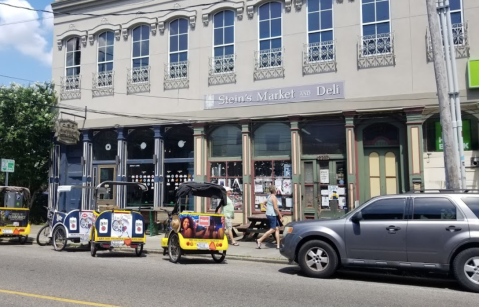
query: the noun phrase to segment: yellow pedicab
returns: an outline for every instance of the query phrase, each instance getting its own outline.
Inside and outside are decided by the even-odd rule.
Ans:
[[[16,237],[19,239],[20,244],[25,244],[31,231],[29,220],[30,207],[29,209],[30,192],[29,189],[23,187],[7,186],[0,186],[0,238],[5,237],[9,238]]]
[[[223,186],[210,183],[186,182],[180,185],[176,193],[176,203],[174,208],[171,212],[164,210],[168,213],[170,223],[164,238],[161,241],[161,245],[164,249],[164,254],[168,253],[170,261],[174,263],[180,261],[182,255],[191,254],[211,254],[214,261],[220,264],[225,258],[229,243],[225,234],[225,228],[224,215],[217,213],[222,206],[226,205],[227,199],[226,191]],[[215,213],[200,213],[184,211],[180,213],[181,200],[189,196],[194,196],[219,199],[220,201]]]

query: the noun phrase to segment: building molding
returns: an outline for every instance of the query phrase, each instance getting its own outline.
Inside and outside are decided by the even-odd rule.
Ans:
[[[130,33],[130,29],[132,29],[140,25],[148,25],[150,26],[150,30],[152,35],[156,35],[157,30],[158,20],[157,18],[139,17],[134,19],[133,19],[128,22],[121,25],[121,28],[122,34],[125,40],[127,40]]]
[[[270,0],[248,0],[246,3],[248,17],[251,19],[254,16],[255,8],[265,3],[270,2],[282,2],[284,8],[286,12],[290,12],[292,7],[293,1],[294,1],[294,5],[297,11],[301,10],[303,4],[303,0],[279,0],[274,1]]]
[[[119,24],[116,25],[108,23],[106,24],[101,24],[87,31],[88,33],[88,40],[92,46],[94,42],[98,35],[99,35],[104,32],[109,31],[114,32],[116,40],[119,40],[121,36],[121,25]]]
[[[190,26],[191,28],[195,28],[196,24],[196,20],[197,12],[195,11],[179,10],[175,10],[162,16],[157,18],[158,22],[158,27],[161,34],[163,34],[165,29],[165,24],[173,20],[180,18],[185,18],[189,20]]]
[[[225,10],[232,10],[236,12],[236,16],[238,20],[242,20],[243,19],[244,7],[244,3],[242,2],[227,1],[220,3],[218,3],[214,4],[209,7],[202,10],[202,20],[204,25],[208,27],[210,17],[218,12]]]
[[[58,50],[61,50],[63,46],[63,42],[71,38],[75,37],[79,37],[84,48],[86,46],[87,42],[88,31],[85,30],[83,31],[76,29],[73,28],[66,31],[61,34],[57,35],[57,44]]]

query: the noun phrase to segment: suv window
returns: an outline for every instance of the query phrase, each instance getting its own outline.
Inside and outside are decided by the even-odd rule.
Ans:
[[[438,220],[457,220],[457,211],[456,207],[449,199],[441,197],[425,197],[423,198],[415,198],[414,200],[413,219],[417,220],[418,219],[425,220],[423,219]]]
[[[478,219],[479,217],[479,198],[473,197],[464,197],[460,199],[469,207],[469,209],[475,214]]]
[[[394,198],[390,199],[385,199],[379,200],[367,206],[365,209],[361,210],[363,218],[363,220],[394,220],[403,219],[406,205],[406,198]]]

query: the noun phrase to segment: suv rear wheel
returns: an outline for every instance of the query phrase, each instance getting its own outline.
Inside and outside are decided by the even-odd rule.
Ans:
[[[479,292],[479,248],[471,248],[465,250],[458,254],[454,260],[453,265],[454,275],[458,282],[464,287],[470,290],[470,291]]]
[[[307,276],[319,278],[327,278],[333,275],[337,269],[338,257],[334,249],[328,244],[319,240],[313,240],[305,243],[300,249],[298,255],[298,262],[302,270]]]

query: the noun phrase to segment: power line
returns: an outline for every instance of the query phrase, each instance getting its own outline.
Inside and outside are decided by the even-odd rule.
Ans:
[[[39,12],[48,13],[55,15],[81,16],[99,17],[108,16],[119,16],[140,15],[153,14],[163,12],[168,12],[204,6],[218,4],[228,0],[221,0],[218,1],[207,3],[192,5],[175,9],[163,9],[152,11],[140,11],[133,13],[108,13],[104,14],[84,13],[70,13],[66,12],[66,13],[50,11],[42,9],[37,9],[20,6],[4,3],[0,3],[0,5],[8,6],[14,8],[22,9],[26,10]]]

